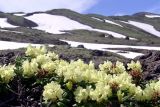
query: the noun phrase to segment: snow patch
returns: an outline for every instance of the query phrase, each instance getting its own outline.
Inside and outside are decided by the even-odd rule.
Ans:
[[[106,19],[102,19],[94,17],[91,17],[94,19],[99,21],[104,22],[115,25],[122,27],[123,27],[123,26],[119,24],[112,21]]]
[[[145,17],[150,18],[160,18],[160,15],[145,15]]]
[[[145,55],[141,53],[127,51],[115,50],[106,50],[114,53],[116,53],[127,58],[133,59],[138,56]]]
[[[131,52],[127,51],[126,53],[116,53],[123,56],[127,58],[134,59],[135,57],[144,55],[145,54],[135,52]]]
[[[0,50],[14,49],[25,48],[26,47],[30,44],[33,46],[41,46],[45,44],[38,44],[24,43],[12,42],[4,41],[0,41]],[[55,45],[49,45],[48,46],[52,47]]]
[[[17,16],[23,16],[27,14],[21,13],[16,13],[18,14],[13,14]]]
[[[129,58],[134,58],[140,55],[144,55],[141,53],[132,52],[124,53],[119,53],[120,50],[111,50],[106,48],[130,48],[139,49],[154,50],[160,50],[160,47],[143,46],[136,46],[122,45],[118,45],[104,44],[87,43],[80,42],[70,41],[64,40],[60,40],[66,42],[72,46],[73,47],[77,47],[79,45],[84,45],[84,47],[88,49],[95,50],[107,51],[114,52],[118,54],[122,55]]]
[[[130,37],[129,36],[129,40],[138,40],[138,39]]]
[[[97,29],[87,29],[89,30],[98,32],[105,33],[109,34],[116,38],[126,38],[126,36],[121,34],[110,31]]]
[[[93,17],[92,16],[93,19],[103,22],[103,20],[99,18]]]
[[[99,21],[104,22],[118,26],[123,27],[123,26],[119,24],[112,21],[106,19],[102,19],[94,17],[91,17],[94,19]]]
[[[18,27],[13,25],[12,25],[7,22],[7,18],[0,18],[0,27],[3,28],[13,28]]]
[[[123,27],[123,26],[119,24],[112,21],[108,20],[105,19],[105,22],[108,23],[115,25],[122,27]]]

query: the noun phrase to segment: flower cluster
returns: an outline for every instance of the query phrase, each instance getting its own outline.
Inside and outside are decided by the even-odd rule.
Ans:
[[[54,102],[60,99],[62,99],[63,91],[61,88],[61,87],[58,83],[51,81],[53,82],[49,83],[45,86],[44,87],[43,95],[44,99],[46,102],[49,101],[53,101]]]
[[[135,62],[127,63],[127,69],[122,62],[117,61],[115,64],[110,61],[106,61],[98,66],[100,67],[96,69],[92,61],[88,64],[81,60],[73,61],[68,62],[63,60],[59,59],[58,55],[53,52],[47,52],[46,47],[34,47],[30,46],[27,48],[26,55],[30,58],[22,62],[22,71],[23,77],[27,78],[31,78],[33,76],[40,78],[45,78],[44,80],[46,81],[46,75],[49,83],[44,86],[43,94],[43,98],[47,104],[49,102],[58,103],[60,102],[65,104],[71,100],[72,105],[76,105],[83,106],[87,103],[91,105],[88,106],[93,106],[94,104],[98,105],[106,103],[106,102],[110,104],[116,100],[120,104],[128,104],[127,106],[133,105],[133,103],[137,102],[145,103],[147,100],[147,103],[152,103],[153,101],[160,102],[160,81],[152,81],[145,85],[138,82],[134,80],[138,78],[139,79],[142,75],[142,67],[139,61]]]
[[[97,101],[98,103],[103,101],[108,100],[108,98],[112,96],[112,90],[110,86],[105,84],[101,82],[100,82],[96,84],[96,86],[95,90],[91,91],[90,93],[90,97],[93,101]]]
[[[61,61],[58,65],[58,66],[55,72],[56,72],[58,76],[64,77],[64,81],[69,81],[69,80],[73,82],[79,82],[84,81],[89,82],[94,81],[94,77],[95,75],[93,74],[97,73],[94,71],[96,71],[94,67],[94,65],[91,61],[89,65],[84,63],[82,60],[78,60],[76,61],[72,61],[69,63],[65,61]]]
[[[136,93],[135,91],[135,99],[138,101],[149,101],[153,100],[154,101],[158,101],[158,100],[160,97],[160,81],[157,82],[153,81],[151,83],[147,84],[146,85],[145,89],[143,89],[139,86],[135,89]]]
[[[23,70],[23,76],[26,77],[30,77],[34,75],[38,70],[38,65],[36,61],[37,60],[32,60],[30,63],[29,60],[25,60],[27,61],[24,61],[22,66]]]
[[[5,66],[0,66],[0,74],[1,82],[4,83],[8,83],[14,78],[15,74],[14,70],[15,68],[15,66],[13,65],[7,65],[9,66],[3,65]]]
[[[36,56],[41,54],[45,54],[47,51],[45,46],[40,46],[34,47],[30,45],[27,47],[27,48],[26,52],[25,52],[27,56],[29,56],[36,57]]]
[[[89,85],[87,88],[83,88],[79,86],[74,93],[76,102],[81,103],[82,101],[86,101],[90,95],[90,93],[92,89]]]
[[[110,61],[108,61],[106,62],[105,60],[104,64],[100,64],[99,66],[100,70],[107,73],[108,74],[116,74],[124,72],[126,70],[123,64],[124,63],[122,63],[118,61],[114,64]]]
[[[24,61],[22,65],[23,71],[23,76],[29,78],[33,76],[35,76],[39,74],[40,72],[38,71],[42,71],[42,70],[46,72],[48,74],[54,73],[53,72],[56,68],[58,63],[57,60],[58,58],[59,60],[59,56],[53,52],[47,52],[46,48],[44,46],[42,47],[36,47],[30,46],[27,48],[26,55],[29,56],[33,57],[30,61],[28,60]]]
[[[130,74],[134,77],[132,78],[140,79],[142,75],[142,67],[139,61],[136,62],[132,61],[130,62],[132,63],[127,64],[128,68],[129,71],[130,69]]]

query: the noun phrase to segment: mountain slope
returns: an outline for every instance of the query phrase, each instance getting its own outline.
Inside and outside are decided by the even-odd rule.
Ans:
[[[128,16],[129,15],[123,16],[106,16],[94,14],[81,14],[70,10],[64,9],[53,9],[55,10],[44,11],[46,12],[23,13],[6,13],[0,12],[0,16],[2,20],[0,20],[0,27],[2,27],[0,30],[0,40],[10,41],[23,42],[31,43],[54,44],[62,44],[64,45],[68,43],[74,46],[77,41],[79,45],[83,44],[85,48],[94,49],[89,47],[84,43],[91,43],[95,45],[102,46],[98,44],[104,44],[105,46],[103,50],[102,47],[93,48],[98,50],[109,51],[129,58],[133,58],[139,55],[145,54],[146,52],[151,50],[153,45],[154,51],[159,49],[160,43],[160,36],[159,25],[160,19],[158,14],[148,13],[144,12],[142,13],[138,13]],[[142,45],[145,48],[137,48]],[[149,47],[147,50],[147,45]]]

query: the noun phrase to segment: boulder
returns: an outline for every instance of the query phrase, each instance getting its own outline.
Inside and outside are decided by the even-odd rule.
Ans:
[[[152,51],[154,52],[149,52],[145,55],[135,58],[135,60],[139,60],[141,62],[143,69],[143,73],[144,71],[143,75],[145,75],[142,77],[146,80],[157,79],[160,77],[160,51]]]
[[[78,45],[77,48],[85,48],[84,45]]]

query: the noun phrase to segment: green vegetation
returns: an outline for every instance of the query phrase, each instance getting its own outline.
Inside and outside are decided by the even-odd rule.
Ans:
[[[23,16],[16,16],[10,13],[1,13],[0,15],[7,17],[8,17],[8,21],[9,21],[15,25],[23,26],[25,27],[14,28],[16,29],[9,29],[12,30],[23,32],[25,33],[23,34],[24,35],[12,33],[8,34],[2,34],[1,40],[4,40],[6,37],[6,40],[14,41],[18,41],[34,43],[51,43],[52,38],[57,39],[61,39],[74,41],[85,42],[96,43],[113,44],[136,45],[140,45],[159,46],[160,44],[160,40],[159,38],[144,31],[134,26],[126,24],[120,21],[125,21],[132,20],[140,22],[148,23],[152,25],[157,28],[159,28],[155,26],[159,26],[157,22],[159,22],[159,18],[152,18],[152,19],[145,17],[142,15],[137,14],[129,16],[105,16],[93,14],[80,14],[76,12],[70,10],[64,9],[56,9],[44,12],[39,12],[29,13],[22,17]],[[56,34],[50,34],[43,31],[36,30],[34,29],[26,28],[27,26],[31,27],[35,27],[34,26],[30,26],[30,22],[28,22],[26,18],[25,20],[25,16],[29,16],[34,14],[38,14],[39,13],[46,13],[54,15],[59,15],[67,17],[81,23],[92,27],[93,28],[111,31],[121,34],[126,36],[126,39],[116,38],[115,39],[112,35],[96,32],[94,31],[80,30],[64,31],[67,33],[58,35]],[[117,26],[113,24],[103,22],[92,18],[93,17],[94,17],[102,19],[106,19],[122,25],[124,27]],[[129,36],[138,40],[128,40]],[[105,37],[106,34],[109,37]],[[24,37],[25,39],[21,39]],[[49,39],[47,38],[51,38],[51,40]],[[30,38],[31,39],[26,39],[28,38]],[[32,22],[31,25],[33,24]],[[22,38],[20,37],[23,36]]]
[[[37,24],[29,20],[24,18],[25,17],[19,16],[18,16],[8,13],[1,13],[0,11],[0,18],[7,18],[7,22],[11,24],[16,26],[27,27],[36,27],[37,25]]]
[[[6,14],[7,19],[7,23],[8,21],[11,25],[12,24],[16,26],[27,27],[34,27],[39,26],[37,24],[29,20],[24,18],[25,17],[12,15],[10,14]]]

